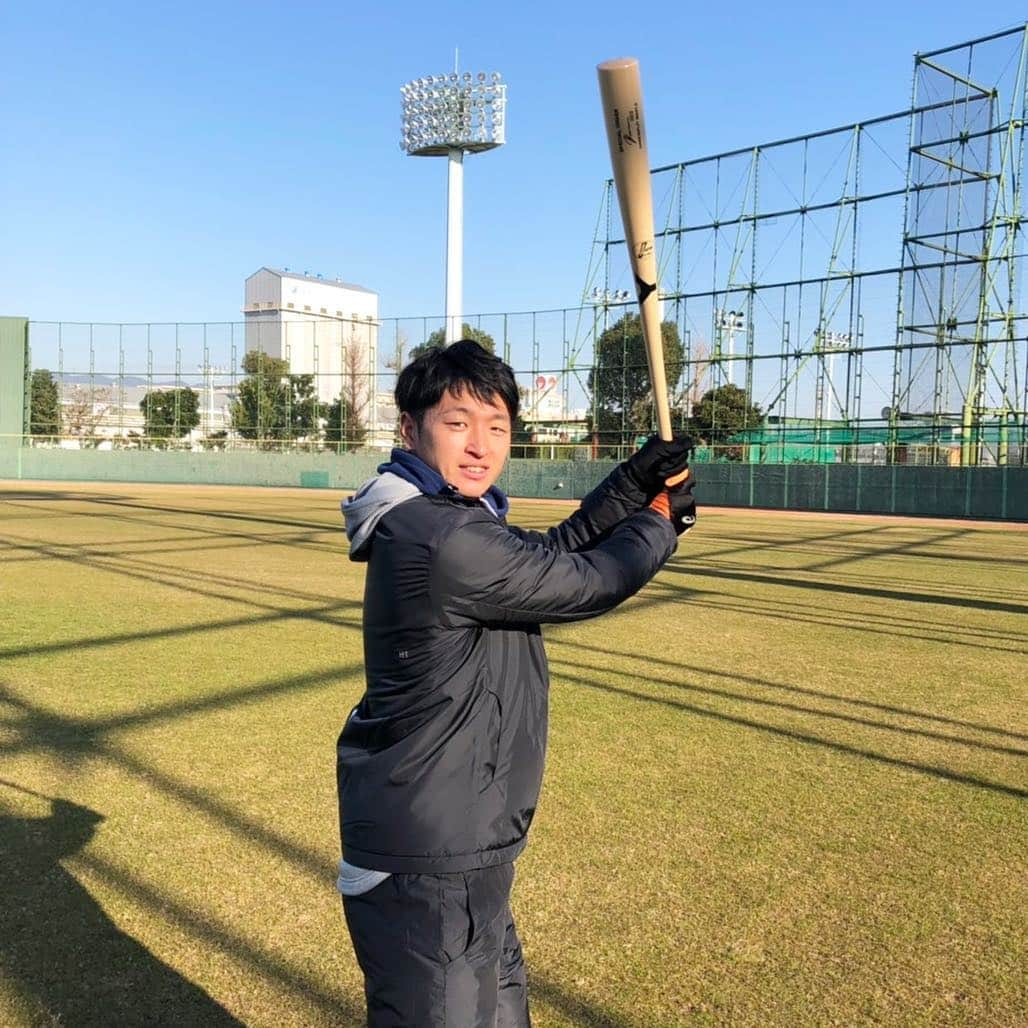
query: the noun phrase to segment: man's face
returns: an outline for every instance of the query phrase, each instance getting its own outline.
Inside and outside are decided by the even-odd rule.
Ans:
[[[402,413],[400,429],[404,444],[466,497],[479,498],[498,480],[509,453],[511,442],[511,425],[509,413],[501,398],[494,396],[492,403],[483,403],[466,390],[458,395],[448,390],[437,404],[425,412],[420,428],[409,414]]]

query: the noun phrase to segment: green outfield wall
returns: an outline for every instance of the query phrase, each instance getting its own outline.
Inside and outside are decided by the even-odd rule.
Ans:
[[[922,467],[896,465],[840,465],[715,463],[694,465],[698,499],[705,506],[734,506],[791,510],[1028,520],[1028,466],[972,468]],[[10,479],[303,487],[349,491],[371,476],[385,455],[378,453],[273,453],[235,450],[202,452],[138,450],[73,450],[44,446],[7,446],[1,476]],[[580,499],[615,466],[607,461],[553,461],[512,459],[499,485],[512,496],[548,499]]]
[[[26,386],[28,347],[28,320],[24,318],[0,317],[0,477],[20,478],[20,460],[23,454],[22,436],[26,429]]]

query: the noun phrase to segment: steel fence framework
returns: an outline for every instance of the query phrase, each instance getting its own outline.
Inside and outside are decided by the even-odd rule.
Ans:
[[[1021,288],[1024,251],[1021,234],[1028,25],[916,56],[910,108],[833,129],[669,165],[653,171],[654,194],[658,201],[662,297],[685,342],[687,366],[706,388],[736,381],[770,415],[784,439],[794,418],[812,419],[819,439],[836,422],[856,430],[882,419],[890,428],[890,450],[896,451],[904,422],[927,422],[936,450],[956,444],[962,465],[1008,461],[1012,446],[1023,452],[1028,422],[1028,364]],[[588,284],[609,321],[608,298],[630,283],[610,181],[601,207]],[[677,404],[684,420],[689,415],[690,397],[685,391]]]
[[[1022,189],[1028,25],[917,56],[909,108],[836,128],[654,169],[663,303],[684,344],[684,366],[673,388],[677,422],[686,427],[702,392],[733,382],[768,415],[765,425],[711,455],[771,462],[1008,464],[1028,461],[1028,345],[1023,297]],[[242,323],[86,324],[33,322],[30,326],[31,366],[54,371],[65,407],[79,420],[60,440],[71,446],[324,447],[320,432],[285,431],[268,438],[225,415],[239,392],[245,351],[264,348],[259,325]],[[476,315],[465,320],[494,339],[496,352],[516,368],[527,407],[535,413],[533,456],[616,454],[646,427],[629,421],[624,395],[620,430],[600,439],[582,427],[596,421],[596,400],[589,387],[597,339],[635,308],[623,295],[631,283],[609,181],[603,194],[582,305],[565,309]],[[346,394],[365,433],[342,432],[335,449],[390,444],[396,419],[389,398],[397,371],[411,350],[445,325],[441,317],[385,319],[375,324],[369,351],[334,377],[323,372],[322,355],[348,343],[339,326],[304,325],[313,336],[313,365],[290,370],[314,375],[313,418],[323,421],[332,397]],[[198,391],[201,424],[183,440],[148,440],[140,404],[155,388]],[[289,325],[277,355],[290,359]],[[548,395],[551,418],[539,417]]]

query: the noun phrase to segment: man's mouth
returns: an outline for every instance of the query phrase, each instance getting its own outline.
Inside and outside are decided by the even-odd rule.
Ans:
[[[473,477],[485,475],[488,471],[488,467],[483,465],[464,465],[460,467],[464,473],[473,476]]]

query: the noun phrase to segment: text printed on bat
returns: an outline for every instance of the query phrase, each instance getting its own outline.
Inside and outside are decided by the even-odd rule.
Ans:
[[[638,104],[634,104],[632,108],[627,111],[622,125],[621,112],[617,107],[612,110],[616,134],[618,153],[624,153],[626,146],[642,149],[643,145],[643,129],[642,118]]]
[[[637,260],[641,261],[653,254],[653,242],[648,240],[637,243],[635,255]]]

